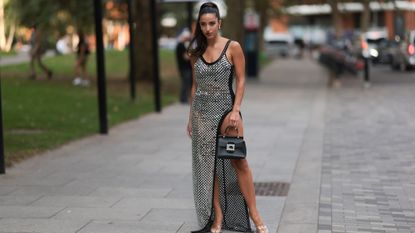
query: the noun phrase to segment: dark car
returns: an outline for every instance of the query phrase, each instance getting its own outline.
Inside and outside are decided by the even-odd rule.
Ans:
[[[392,69],[398,70],[399,69],[403,69],[407,70],[415,68],[415,30],[414,30],[407,32],[405,36],[402,40],[398,41],[396,46],[395,46],[390,49],[391,65]]]

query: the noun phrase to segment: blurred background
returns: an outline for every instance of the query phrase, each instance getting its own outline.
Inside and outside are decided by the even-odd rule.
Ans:
[[[8,165],[27,157],[52,148],[74,139],[95,133],[98,123],[95,50],[94,0],[0,0],[0,70],[2,86],[6,159]],[[260,79],[260,70],[274,59],[315,59],[332,71],[334,84],[344,72],[359,76],[368,71],[368,67],[383,66],[398,72],[412,72],[415,65],[415,0],[329,0],[217,0],[223,19],[223,35],[240,42],[244,49],[247,62],[247,76],[251,79]],[[175,50],[179,35],[186,30],[192,31],[201,1],[156,0],[156,11],[152,13],[151,0],[130,1],[124,0],[102,0],[103,20],[102,19],[108,94],[108,118],[111,126],[154,110],[153,94],[154,65],[152,42],[157,41],[159,49],[162,106],[178,102],[180,86],[180,79],[175,58]],[[40,67],[34,68],[39,76],[31,80],[30,52],[33,47],[33,37],[35,28],[39,33],[39,44],[45,49],[40,56],[50,71],[43,75]],[[85,66],[88,79],[87,85],[77,85],[80,33],[84,34],[90,54]],[[132,65],[135,69],[134,74],[136,80],[137,98],[131,99],[129,74]],[[134,43],[135,64],[131,64],[129,59],[130,27],[135,34]],[[151,27],[153,13],[157,15],[157,38],[153,38]],[[128,21],[130,9],[132,21]]]

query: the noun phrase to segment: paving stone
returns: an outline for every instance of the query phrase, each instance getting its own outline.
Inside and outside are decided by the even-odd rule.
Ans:
[[[0,206],[9,205],[23,206],[28,205],[34,202],[42,197],[41,195],[36,195],[34,196],[0,196]]]
[[[49,218],[53,216],[62,210],[64,208],[56,207],[44,207],[22,206],[11,206],[13,205],[7,206],[1,206],[0,211],[0,218]]]
[[[22,186],[7,195],[25,196],[32,195],[86,195],[92,192],[94,189],[93,187],[86,185],[74,185],[68,184],[70,185],[60,186]]]
[[[167,198],[124,198],[121,200],[112,207],[117,208],[164,208],[185,209],[192,209],[194,208],[194,204],[192,199]]]
[[[52,206],[73,207],[110,207],[120,200],[120,197],[104,197],[84,196],[44,196],[31,204],[33,206]]]
[[[16,186],[12,186],[0,185],[0,196],[4,195],[8,195],[10,193],[16,190],[17,189],[19,188]]]
[[[148,222],[126,221],[93,221],[79,231],[78,233],[138,233],[147,233],[151,232],[164,233],[172,233],[177,232],[183,223],[175,223],[153,222]]]
[[[195,210],[193,209],[178,209],[156,208],[152,208],[142,219],[142,221],[151,222],[155,222],[174,223],[178,223],[182,222],[183,224],[187,219],[187,221],[192,220],[197,221],[195,214]]]
[[[5,233],[59,233],[72,233],[76,232],[84,226],[90,221],[88,220],[60,220],[50,219],[28,218],[24,218],[14,219],[4,218],[0,220],[0,232]]]
[[[112,196],[119,197],[150,197],[155,198],[160,197],[164,197],[172,192],[174,190],[165,188],[155,189],[131,188],[127,188],[107,187],[99,187],[94,191],[89,194],[91,196],[114,197]]]
[[[150,210],[149,208],[125,208],[121,209],[117,208],[88,208],[70,207],[64,209],[55,216],[53,217],[54,219],[75,220],[135,220],[137,221],[143,218]]]

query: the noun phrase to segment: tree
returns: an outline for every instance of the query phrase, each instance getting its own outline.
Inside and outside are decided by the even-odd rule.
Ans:
[[[227,15],[224,21],[223,22],[223,29],[224,35],[225,35],[233,40],[234,40],[238,41],[241,45],[243,48],[244,36],[244,28],[243,21],[244,19],[245,1],[237,0],[227,0],[226,3],[229,6],[233,6],[228,8],[233,10],[227,10]]]
[[[152,67],[153,67],[152,57],[154,54],[152,48],[152,40],[158,38],[152,38],[151,27],[151,17],[150,0],[141,0],[136,2],[135,6],[136,10],[135,19],[137,31],[136,42],[135,40],[137,51],[136,51],[137,57],[136,76],[136,80],[142,80],[151,81],[154,75]]]
[[[5,14],[5,6],[7,5],[8,1],[0,0],[0,50],[6,51],[10,51],[11,49],[13,39],[16,27],[16,26],[13,19],[13,15],[11,14]],[[8,36],[7,34],[8,31]]]
[[[268,24],[268,10],[270,6],[269,1],[270,0],[258,0],[254,1],[254,7],[256,11],[259,15],[260,26],[259,31],[259,35],[258,33],[259,38],[258,38],[260,50],[263,50],[263,33],[265,28]]]
[[[56,0],[52,1],[48,0],[14,0],[6,2],[7,14],[10,18],[7,24],[28,27],[37,26],[38,30],[47,35],[50,42],[53,39],[67,33],[66,28],[71,25],[78,29],[82,29],[85,31],[92,29],[93,22],[92,17],[93,16],[92,11],[93,10],[92,1],[76,0],[69,1],[63,0]],[[10,37],[14,37],[14,33],[10,33]],[[1,27],[0,25],[0,38],[1,36]]]
[[[402,11],[398,6],[397,0],[389,0],[393,2],[394,8],[394,34],[400,36],[398,37],[403,37],[405,32],[404,21],[404,15]]]
[[[366,32],[368,30],[370,22],[370,0],[362,0],[363,7],[363,11],[361,15],[361,30],[362,32]]]
[[[69,1],[65,0],[59,0],[59,11],[60,17],[58,14],[57,19],[63,19],[59,21],[67,25],[72,25],[76,28],[85,31],[85,32],[92,31],[94,23],[93,16],[93,1],[89,0],[73,0]]]
[[[333,24],[334,31],[334,35],[336,39],[340,38],[342,33],[342,28],[341,15],[338,6],[340,0],[332,0],[328,2],[331,8],[332,13],[331,13]]]

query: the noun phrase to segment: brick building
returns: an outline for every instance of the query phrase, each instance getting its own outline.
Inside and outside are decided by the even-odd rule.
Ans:
[[[404,1],[370,1],[370,27],[386,28],[391,39],[396,35],[403,35],[408,30],[415,30],[415,0],[408,0]],[[332,28],[332,11],[330,5],[326,3],[328,1],[308,0],[303,4],[291,6],[285,9],[287,14],[276,17],[270,19],[270,24],[274,31],[279,31],[288,30],[289,25],[316,25],[328,28]],[[341,25],[343,31],[360,30],[362,12],[364,11],[364,5],[359,1],[350,1],[337,4],[341,15]],[[280,7],[280,1],[274,1],[273,7]]]

